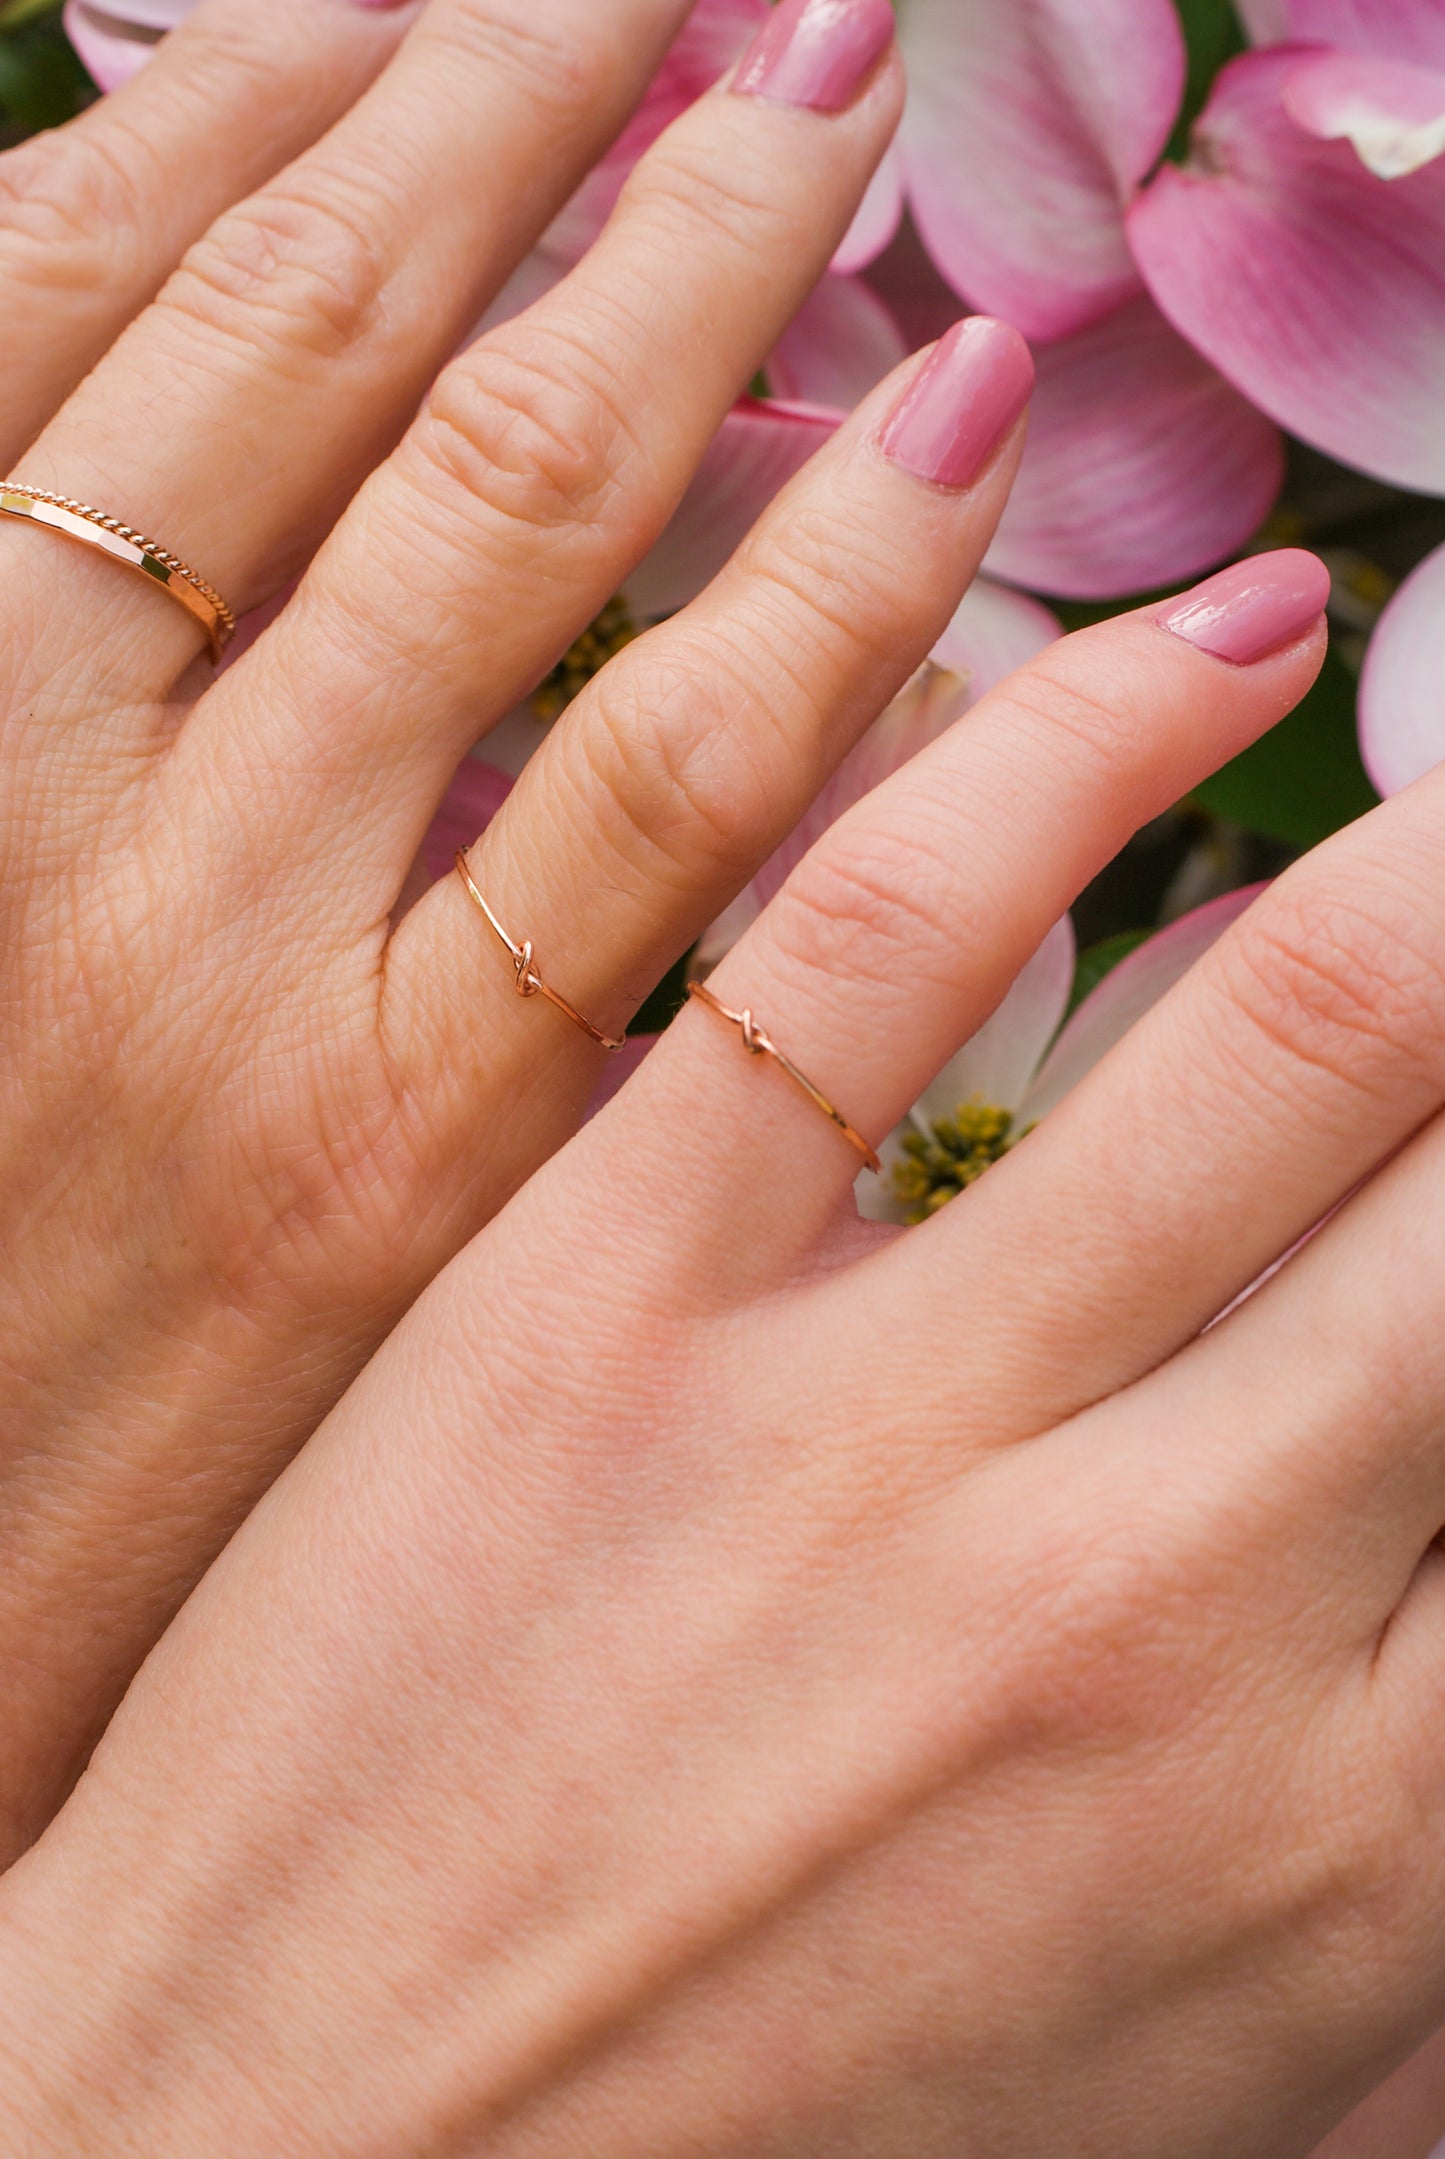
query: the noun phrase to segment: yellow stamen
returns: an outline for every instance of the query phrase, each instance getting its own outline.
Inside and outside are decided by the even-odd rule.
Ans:
[[[641,634],[624,596],[619,594],[607,603],[598,616],[533,694],[532,705],[543,722],[553,722],[618,652]]]
[[[928,1135],[912,1131],[902,1140],[903,1158],[894,1164],[891,1174],[892,1187],[911,1225],[927,1220],[992,1167],[1027,1131],[1016,1131],[1013,1113],[976,1097],[960,1105],[952,1115],[932,1122]]]

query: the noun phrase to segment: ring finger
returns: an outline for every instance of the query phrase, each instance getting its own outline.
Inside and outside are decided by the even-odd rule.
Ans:
[[[1306,688],[1322,657],[1325,572],[1313,558],[1289,551],[1253,563],[1243,603],[1270,629],[1248,664],[1227,665],[1166,627],[1240,590],[1234,571],[1190,600],[1111,621],[1050,648],[828,833],[708,984],[733,1011],[748,1009],[868,1141],[879,1142],[996,1006],[1058,917],[1134,831],[1285,714]],[[707,1190],[721,1183],[756,1214],[736,1264],[776,1266],[780,1253],[808,1251],[857,1175],[858,1154],[764,1058],[749,1060],[713,1013],[692,1012],[629,1088],[636,1115],[683,1132],[689,1218],[708,1219]],[[913,1234],[891,1275],[901,1308],[916,1300],[909,1268],[938,1267],[937,1237],[949,1230],[948,1214]],[[670,1181],[678,1167],[677,1148],[657,1173]],[[705,1123],[683,1106],[707,1098]]]

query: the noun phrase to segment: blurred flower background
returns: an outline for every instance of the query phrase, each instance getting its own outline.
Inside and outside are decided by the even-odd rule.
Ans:
[[[725,427],[673,528],[601,619],[464,771],[433,837],[436,869],[487,820],[542,730],[614,649],[698,591],[766,501],[881,375],[970,306],[1013,320],[1033,342],[1040,373],[1024,470],[982,579],[934,656],[934,669],[885,719],[799,837],[709,940],[720,951],[820,825],[1054,635],[1180,585],[1251,548],[1300,543],[1321,552],[1333,570],[1332,651],[1321,681],[1293,718],[1144,831],[1073,910],[1074,1006],[1149,934],[1189,914],[1265,877],[1445,756],[1445,4],[1431,0],[894,0],[912,89],[900,138],[827,278]],[[0,6],[0,127],[7,142],[56,123],[142,66],[192,0],[12,0]],[[739,56],[771,0],[699,0],[640,114],[519,272],[488,320],[519,309],[567,272],[598,230],[639,152]],[[653,1026],[676,1007],[675,975],[644,1017]]]

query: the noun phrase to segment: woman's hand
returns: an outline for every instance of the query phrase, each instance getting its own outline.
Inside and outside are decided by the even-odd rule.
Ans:
[[[417,20],[328,0],[211,0],[132,86],[68,130],[0,160],[0,356],[7,384],[2,456],[15,479],[98,504],[169,544],[247,611],[322,551],[280,622],[212,686],[197,663],[198,625],[162,594],[67,538],[0,520],[0,809],[7,841],[0,871],[0,1233],[11,1259],[0,1294],[0,1730],[0,1850],[19,1848],[51,1812],[131,1674],[212,1554],[422,1285],[576,1125],[603,1063],[592,1042],[541,999],[516,997],[517,971],[453,878],[396,921],[419,842],[460,759],[574,641],[665,526],[721,420],[830,258],[894,125],[902,91],[885,0],[789,0],[727,91],[693,106],[638,169],[603,240],[564,285],[449,364],[448,357],[636,101],[686,6],[676,0],[434,0]],[[1013,332],[978,321],[877,394],[696,606],[629,649],[572,708],[471,863],[480,891],[549,981],[610,1035],[754,870],[942,630],[987,543],[1016,463],[1031,367]]]
[[[439,1279],[221,1560],[138,1681],[68,1809],[0,1891],[10,2106],[46,2154],[454,2154],[781,2159],[1283,2158],[1304,2151],[1444,2010],[1445,1572],[1431,1544],[1445,1509],[1440,1025],[1445,932],[1437,853],[1445,779],[1400,798],[1283,877],[1148,1020],[965,1197],[905,1234],[856,1220],[854,1149],[782,1070],[712,1011],[689,1010],[621,1095]],[[1131,832],[1289,707],[1323,651],[1319,566],[1291,555],[1053,648],[832,830],[713,978],[875,1142],[989,1012],[1062,909]],[[1334,1208],[1330,1226],[1220,1325],[1206,1325]]]

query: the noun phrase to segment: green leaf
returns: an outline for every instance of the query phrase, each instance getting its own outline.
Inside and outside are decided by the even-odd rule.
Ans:
[[[1121,932],[1094,944],[1078,955],[1074,980],[1066,1016],[1070,1017],[1117,965],[1148,940],[1152,932],[1143,929]]]
[[[678,962],[644,1004],[628,1029],[631,1034],[658,1033],[666,1029],[687,1002],[686,985],[691,973],[691,952]]]
[[[9,0],[9,4],[0,7],[0,32],[10,32],[36,21],[47,15],[58,15],[64,0]]]
[[[35,21],[0,35],[0,112],[8,136],[30,134],[59,125],[72,118],[94,95],[94,88],[56,20]]]
[[[1379,801],[1360,760],[1356,731],[1356,679],[1331,651],[1316,684],[1289,717],[1196,790],[1193,798],[1213,813],[1253,832],[1303,851],[1369,811]]]
[[[1177,163],[1186,157],[1190,130],[1206,103],[1215,77],[1227,61],[1246,49],[1246,40],[1231,0],[1174,0],[1183,26],[1188,53],[1188,76],[1183,106],[1165,155]]]

